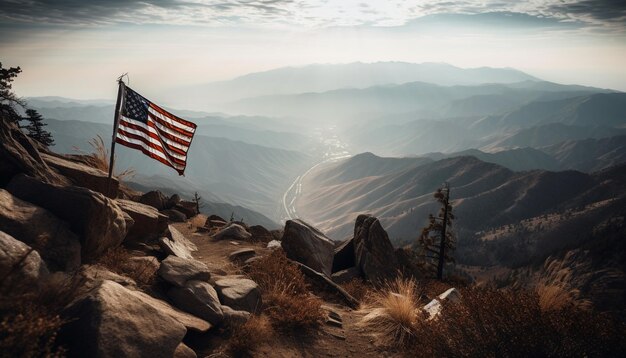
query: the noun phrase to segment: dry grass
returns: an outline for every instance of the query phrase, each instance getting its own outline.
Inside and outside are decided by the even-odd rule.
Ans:
[[[102,137],[98,135],[88,142],[91,148],[92,148],[92,152],[86,154],[90,158],[89,162],[98,169],[103,171],[108,172],[109,168],[109,162],[110,160],[109,151],[106,146]],[[120,181],[126,179],[132,178],[135,174],[135,170],[133,168],[129,168],[125,170],[117,173],[115,175]],[[74,146],[74,150],[82,154],[85,154],[80,148]],[[117,159],[117,157],[114,157],[114,163]]]
[[[261,344],[270,340],[274,333],[272,326],[269,320],[266,316],[253,316],[245,324],[235,327],[228,342],[227,350],[233,357],[242,357],[251,356],[251,351],[252,351]]]
[[[381,289],[376,291],[368,297],[368,301],[360,308],[360,313],[364,315],[358,324],[358,326],[371,332],[377,344],[382,346],[405,347],[409,345],[414,339],[417,320],[421,318],[421,312],[419,309],[417,294],[418,293],[416,281],[413,279],[399,277],[394,280],[387,282]]]
[[[296,330],[318,326],[323,321],[324,313],[321,307],[322,301],[310,293],[303,274],[297,266],[288,260],[283,252],[279,250],[275,251],[250,265],[248,274],[259,286],[263,295],[265,312],[276,329],[285,330]]]
[[[156,275],[156,270],[157,268],[148,262],[130,260],[131,256],[126,249],[120,246],[109,249],[103,256],[99,258],[98,263],[111,271],[120,275],[128,277],[132,279],[141,287],[147,287],[153,285]]]
[[[361,279],[357,278],[345,283],[341,285],[343,289],[347,292],[353,297],[359,301],[363,301],[373,293],[373,287],[366,282]]]
[[[196,229],[199,228],[204,227],[205,221],[206,223],[207,216],[203,214],[199,214],[193,217],[194,218],[189,219],[189,225],[190,223],[192,229]]]

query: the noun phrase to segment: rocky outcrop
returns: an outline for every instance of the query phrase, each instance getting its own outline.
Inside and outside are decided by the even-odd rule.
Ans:
[[[81,246],[77,236],[69,229],[68,225],[44,209],[15,197],[5,190],[0,189],[0,228],[10,235],[17,238],[38,251],[51,270],[72,270],[78,268],[81,262]]]
[[[443,303],[445,302],[456,303],[460,302],[462,297],[458,290],[454,288],[450,288],[441,294],[436,298],[432,300],[421,309],[427,314],[429,320],[433,319],[440,315],[443,309]]]
[[[176,210],[181,212],[187,216],[187,218],[191,218],[199,214],[198,212],[196,203],[191,201],[186,201],[182,200],[172,207],[172,208]]]
[[[364,278],[372,282],[379,282],[392,277],[397,273],[398,267],[398,261],[393,247],[386,232],[382,227],[378,219],[369,215],[359,215],[356,220],[353,241],[356,267],[359,268]]]
[[[298,262],[293,262],[298,266],[302,273],[310,279],[318,286],[324,289],[335,293],[344,300],[347,305],[352,308],[356,308],[359,306],[359,302],[340,286],[331,280],[328,276],[313,269],[303,264]]]
[[[196,358],[197,356],[195,352],[189,347],[183,343],[181,343],[176,349],[174,353],[174,358]]]
[[[355,261],[354,244],[353,237],[342,242],[339,246],[335,248],[334,253],[332,272],[334,273],[340,271],[350,268],[355,266]]]
[[[249,259],[254,257],[256,254],[255,250],[251,248],[245,248],[243,249],[237,250],[229,254],[229,260],[234,262],[238,262],[239,263],[244,262]]]
[[[173,209],[168,209],[161,211],[162,214],[167,216],[171,222],[185,222],[187,219],[186,215],[177,210]]]
[[[128,230],[122,209],[112,200],[99,193],[80,187],[64,187],[45,183],[34,178],[21,174],[14,177],[6,188],[10,193],[19,198],[44,208],[69,224],[72,231],[77,234],[82,244],[81,251],[83,262],[93,260],[110,248],[121,244]]]
[[[158,210],[151,206],[128,200],[118,199],[116,202],[122,210],[126,213],[133,219],[134,223],[128,232],[125,241],[129,243],[138,242],[148,242],[164,235],[168,227],[168,221],[166,216],[158,212]]]
[[[239,326],[245,323],[250,319],[251,313],[246,311],[239,310],[235,310],[228,306],[222,305],[222,310],[224,317],[224,322],[227,326],[234,327]]]
[[[140,292],[128,290],[120,285],[111,281],[105,281],[85,296],[76,300],[65,310],[63,315],[70,321],[61,331],[60,339],[70,350],[75,356],[96,357],[137,357],[142,356],[159,357],[166,356],[171,357],[187,332],[186,326],[163,310],[163,305],[152,305],[154,299]]]
[[[161,262],[161,265],[158,271],[159,276],[169,283],[183,288],[187,282],[192,280],[203,281],[208,281],[211,277],[208,267],[202,262],[192,259],[181,258],[176,256],[171,255]]]
[[[236,224],[232,223],[225,227],[213,236],[217,240],[249,240],[252,236],[243,226]]]
[[[49,274],[45,264],[37,252],[26,244],[17,240],[4,232],[0,231],[0,295],[5,296],[19,295],[19,294],[35,290],[46,276]]]
[[[169,225],[169,237],[163,237],[159,239],[159,243],[161,247],[168,255],[172,255],[183,258],[188,259],[193,259],[191,252],[197,251],[197,247],[191,242],[181,233],[176,229],[173,226]]]
[[[139,200],[140,203],[153,207],[159,211],[172,207],[168,205],[168,198],[164,194],[159,191],[149,191],[141,196]]]
[[[217,292],[209,283],[201,281],[187,281],[184,287],[173,287],[167,292],[168,296],[176,306],[181,309],[205,320],[213,324],[218,324],[222,322],[223,316],[221,305]]]
[[[41,153],[41,157],[49,166],[54,168],[66,177],[71,179],[74,185],[84,187],[103,194],[111,198],[117,197],[119,186],[119,181],[113,177],[109,180],[108,173],[93,167],[89,166],[73,161],[68,160],[56,155]]]
[[[281,244],[288,258],[299,262],[317,271],[325,274],[330,277],[332,269],[334,250],[334,246],[331,240],[318,230],[301,220],[288,220],[285,225],[284,233],[281,242]]]
[[[336,272],[333,273],[331,277],[334,282],[339,284],[343,284],[358,278],[360,278],[361,274],[359,269],[355,267],[351,267],[347,269],[346,269]]]
[[[261,294],[257,284],[253,280],[242,278],[231,278],[227,277],[218,280],[214,283],[221,302],[225,305],[237,310],[243,310],[251,313],[260,312],[262,304]]]
[[[253,225],[248,228],[248,232],[252,235],[251,240],[257,242],[262,242],[267,243],[273,240],[274,238],[273,234],[268,230],[264,227],[260,225]]]

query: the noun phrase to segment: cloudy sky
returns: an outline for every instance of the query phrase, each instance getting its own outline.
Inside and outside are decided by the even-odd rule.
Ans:
[[[54,95],[78,98],[110,98],[115,96],[115,78],[126,71],[131,75],[131,83],[148,95],[165,91],[170,88],[227,79],[246,73],[286,66],[297,66],[312,63],[333,63],[389,61],[424,62],[445,62],[462,67],[513,67],[547,80],[626,90],[626,0],[552,0],[508,1],[504,0],[426,1],[381,0],[377,1],[327,0],[141,0],[69,0],[0,0],[0,60],[4,66],[21,66],[24,71],[14,88],[22,96]]]

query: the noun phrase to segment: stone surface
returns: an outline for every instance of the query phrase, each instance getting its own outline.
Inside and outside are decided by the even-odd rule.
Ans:
[[[192,218],[198,214],[196,203],[191,201],[186,201],[182,200],[176,204],[173,208],[181,212],[187,216],[188,218]]]
[[[167,201],[166,208],[168,209],[172,208],[179,203],[180,203],[181,199],[179,195],[177,194],[173,194]]]
[[[173,287],[167,293],[175,306],[181,309],[205,320],[212,324],[218,324],[224,319],[219,298],[217,292],[209,283],[201,281],[188,281],[184,287]]]
[[[271,240],[269,243],[268,241],[267,248],[270,249],[274,250],[272,249],[282,248],[282,244],[281,241],[277,240]]]
[[[190,241],[172,225],[169,225],[168,228],[170,233],[169,237],[176,242],[186,247],[189,251],[194,252],[198,250],[196,245]]]
[[[180,343],[177,347],[174,353],[174,358],[196,358],[197,356],[195,352],[189,347],[183,343]]]
[[[331,278],[335,283],[340,284],[346,283],[361,276],[360,270],[356,267],[352,267],[347,269],[336,272],[332,274]]]
[[[354,238],[355,266],[359,268],[364,278],[372,282],[380,282],[395,276],[398,269],[398,263],[394,249],[385,230],[382,227],[378,219],[369,215],[359,215],[356,220],[354,232]]]
[[[185,222],[187,219],[186,215],[179,211],[174,209],[167,209],[160,212],[165,215],[169,218],[170,221],[175,222]]]
[[[0,279],[0,294],[10,296],[36,290],[42,280],[49,274],[45,264],[37,252],[24,243],[1,231],[0,232]]]
[[[260,312],[262,305],[262,300],[260,291],[257,284],[252,280],[244,278],[226,278],[220,279],[215,282],[215,288],[219,296],[221,303],[236,310],[241,310],[253,313]]]
[[[73,270],[79,267],[81,262],[81,246],[78,238],[69,228],[67,224],[45,209],[15,197],[5,190],[0,189],[0,227],[3,231],[25,243],[38,251],[46,263],[48,268],[54,271],[59,270]]]
[[[305,275],[318,285],[337,294],[342,297],[344,301],[348,306],[352,308],[356,308],[359,306],[359,302],[340,286],[331,280],[328,276],[313,269],[303,264],[293,261],[300,269]]]
[[[191,252],[193,251],[197,251],[197,246],[190,241],[181,233],[177,229],[170,225],[169,230],[170,234],[169,237],[163,237],[159,239],[159,243],[161,247],[168,255],[172,255],[188,259],[193,259]]]
[[[110,271],[110,270],[103,266],[98,264],[93,265],[82,265],[78,273],[83,281],[88,288],[92,288],[100,285],[104,281],[111,281],[121,285],[125,287],[136,287],[136,282],[130,278]]]
[[[164,234],[168,226],[168,220],[167,216],[160,213],[154,208],[148,205],[128,200],[118,199],[116,201],[120,208],[133,219],[134,223],[130,229],[125,239],[125,242],[147,242],[156,239]]]
[[[251,313],[246,311],[239,310],[235,310],[228,306],[222,305],[222,309],[224,316],[224,323],[230,327],[234,327],[239,326],[247,322],[251,318]]]
[[[74,185],[84,187],[103,194],[108,197],[113,198],[117,197],[119,182],[115,177],[108,179],[108,173],[93,167],[85,165],[81,163],[62,158],[60,156],[41,153],[42,159],[50,166],[56,169],[65,176],[71,179]]]
[[[342,242],[339,246],[334,249],[334,254],[332,271],[333,273],[347,269],[356,265],[355,258],[354,244],[353,237]]]
[[[288,258],[299,262],[317,271],[325,274],[330,277],[332,271],[332,267],[334,252],[334,246],[331,240],[326,237],[323,233],[301,220],[288,220],[285,225],[284,233],[281,242],[281,244]]]
[[[248,232],[247,232],[245,228],[240,225],[236,224],[230,224],[225,227],[213,236],[217,240],[248,240],[253,236]]]
[[[139,202],[152,207],[159,211],[167,208],[168,198],[164,194],[157,190],[153,191],[150,191],[144,194],[140,197]]]
[[[255,250],[251,248],[244,248],[239,250],[235,251],[230,254],[229,255],[229,260],[235,262],[243,262],[255,256],[256,254]]]
[[[273,240],[275,238],[274,237],[271,232],[264,227],[260,225],[253,225],[248,228],[248,232],[252,235],[251,240],[254,241],[267,243]]]
[[[191,280],[208,281],[211,277],[208,267],[202,262],[192,259],[181,258],[176,256],[171,255],[161,262],[161,264],[158,273],[164,280],[172,284],[183,288],[187,282]]]
[[[453,303],[457,303],[461,301],[461,295],[456,288],[450,288],[441,294],[436,298],[432,300],[421,309],[426,312],[428,316],[428,320],[433,319],[440,315],[444,307],[443,307],[442,303],[447,302]]]
[[[63,316],[71,321],[61,329],[59,340],[76,356],[95,357],[171,357],[187,332],[187,328],[183,324],[150,302],[148,296],[140,292],[128,290],[120,285],[111,281],[104,281],[101,285],[91,291],[85,296],[75,301],[63,312]]]
[[[14,177],[7,187],[8,191],[15,196],[44,208],[69,224],[72,231],[77,234],[81,242],[81,254],[83,262],[88,262],[97,258],[110,248],[120,246],[128,230],[122,209],[112,200],[99,193],[80,187],[64,187],[45,183],[31,177],[21,174]]]

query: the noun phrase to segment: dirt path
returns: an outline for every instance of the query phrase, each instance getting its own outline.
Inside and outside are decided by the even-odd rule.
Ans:
[[[342,327],[336,327],[328,324],[324,324],[314,331],[303,333],[295,332],[291,335],[277,334],[269,341],[257,347],[252,356],[259,357],[396,357],[398,353],[388,352],[373,345],[370,337],[356,327],[358,317],[357,313],[348,307],[337,302],[330,302],[326,299],[324,304],[340,315],[342,319]],[[196,259],[205,263],[215,272],[220,272],[224,274],[244,274],[241,270],[228,260],[228,255],[234,251],[245,248],[253,248],[258,255],[266,255],[269,251],[263,243],[255,243],[214,240],[209,233],[199,233],[188,223],[181,223],[173,225],[198,246],[198,251],[194,253]],[[202,352],[208,356],[217,357],[225,357],[221,354],[225,341],[219,337],[213,337]]]

